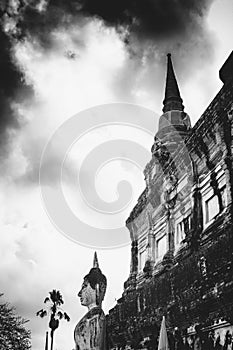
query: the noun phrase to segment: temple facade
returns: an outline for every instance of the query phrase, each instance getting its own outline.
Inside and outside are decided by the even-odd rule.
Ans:
[[[185,111],[174,71],[170,53],[167,58],[167,73],[163,113],[160,118],[158,131],[155,136],[151,151],[152,159],[146,166],[144,171],[146,186],[126,222],[131,238],[131,262],[129,279],[125,282],[122,296],[107,317],[108,349],[156,349],[160,324],[165,315],[171,349],[179,349],[178,342],[190,349],[194,348],[195,339],[200,335],[202,348],[232,349],[233,327],[233,238],[232,222],[233,212],[232,200],[233,196],[233,138],[233,51],[218,73],[224,85],[193,128],[188,115]]]

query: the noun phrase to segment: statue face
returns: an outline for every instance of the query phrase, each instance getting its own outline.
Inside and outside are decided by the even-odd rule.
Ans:
[[[96,290],[91,287],[90,283],[86,280],[85,279],[82,285],[81,289],[78,294],[79,298],[80,296],[80,301],[83,306],[87,306],[87,307],[94,304],[95,306],[96,304]]]

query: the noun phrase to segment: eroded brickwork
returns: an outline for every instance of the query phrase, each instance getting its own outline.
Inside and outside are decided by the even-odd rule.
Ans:
[[[233,208],[232,204],[233,192],[233,144],[232,140],[233,130],[233,74],[230,76],[233,59],[232,53],[221,71],[220,77],[224,77],[224,85],[194,127],[190,127],[187,115],[182,110],[176,113],[167,106],[152,148],[152,159],[145,168],[146,187],[126,222],[132,238],[130,276],[125,283],[122,297],[108,314],[108,349],[156,349],[157,339],[162,316],[165,315],[170,339],[170,348],[175,348],[179,333],[191,348],[197,329],[197,324],[202,331],[210,349],[212,340],[224,345],[233,330],[233,237],[232,222]],[[179,102],[180,95],[175,98],[169,89],[170,99],[169,106]]]

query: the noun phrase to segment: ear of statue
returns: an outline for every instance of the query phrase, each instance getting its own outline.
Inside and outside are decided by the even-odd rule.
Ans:
[[[96,303],[99,307],[99,304],[101,307],[100,292],[100,287],[98,282],[95,287],[96,293]]]

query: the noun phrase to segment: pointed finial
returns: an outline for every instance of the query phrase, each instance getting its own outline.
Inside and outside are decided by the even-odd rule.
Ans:
[[[93,266],[93,268],[99,268],[98,257],[97,259],[97,254],[95,251],[94,255]]]
[[[166,81],[165,94],[165,98],[163,102],[164,105],[163,110],[164,113],[173,110],[178,110],[183,111],[184,107],[182,103],[183,102],[181,98],[176,78],[174,71],[172,62],[171,57],[171,53],[167,53],[167,74]]]
[[[167,333],[165,322],[165,316],[163,316],[161,325],[160,330],[159,339],[158,350],[169,350],[168,338]]]

